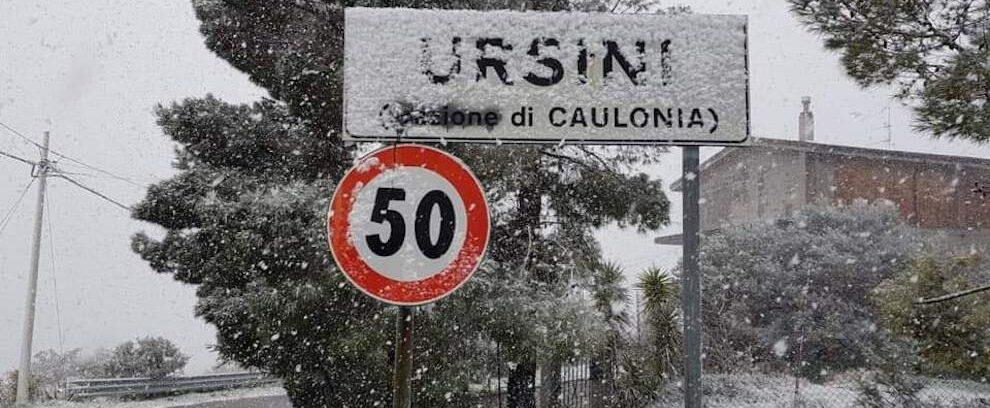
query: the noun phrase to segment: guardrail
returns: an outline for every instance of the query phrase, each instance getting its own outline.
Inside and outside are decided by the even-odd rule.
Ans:
[[[279,380],[264,373],[235,373],[231,374],[219,374],[192,376],[168,377],[162,379],[140,378],[82,379],[66,380],[65,394],[67,399],[109,396],[145,396],[149,395],[206,391],[257,386],[279,383]]]

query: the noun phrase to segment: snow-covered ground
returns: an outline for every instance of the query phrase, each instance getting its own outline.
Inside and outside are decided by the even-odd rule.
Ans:
[[[51,401],[36,405],[35,408],[165,408],[185,406],[213,402],[285,395],[285,390],[280,387],[260,387],[256,388],[249,388],[219,391],[207,393],[195,393],[142,401],[123,401],[103,398],[83,401]]]
[[[795,405],[794,377],[753,374],[738,374],[734,375],[707,375],[704,387],[706,408],[790,408],[795,406],[807,408],[853,408],[861,406],[857,402],[859,395],[854,381],[850,379],[839,380],[823,384],[815,384],[801,380],[798,391],[799,404]],[[207,403],[264,397],[285,396],[285,390],[280,387],[260,387],[183,395],[143,401],[123,401],[107,399],[80,401],[52,401],[36,405],[35,408],[172,408]],[[933,380],[928,387],[920,392],[920,396],[927,401],[940,403],[946,407],[969,406],[984,406],[974,401],[990,401],[990,384],[963,381]],[[670,392],[650,408],[671,408],[684,406],[676,384],[672,384]]]
[[[794,404],[795,400],[795,383],[793,377],[750,374],[752,375],[710,375],[704,385],[706,408],[781,408],[786,407],[825,408],[852,408],[862,406],[856,402],[859,396],[855,382],[850,379],[820,384],[815,384],[802,380],[799,385],[797,398],[798,404]],[[965,406],[976,401],[990,401],[990,385],[966,381],[932,380],[929,386],[918,394],[926,401],[940,403],[947,407]],[[678,393],[672,393],[671,397],[662,399],[650,408],[670,408],[683,406],[683,401]]]

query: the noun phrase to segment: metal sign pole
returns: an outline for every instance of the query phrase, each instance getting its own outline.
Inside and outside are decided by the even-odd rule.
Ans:
[[[699,146],[684,146],[683,151],[682,197],[683,207],[683,227],[682,231],[683,249],[682,272],[682,307],[684,322],[684,360],[685,408],[702,408],[701,374],[702,370],[702,327],[701,304],[701,280],[699,264],[700,226],[700,210],[699,205],[700,193]]]
[[[413,319],[413,307],[400,306],[396,326],[396,348],[394,374],[394,379],[393,383],[394,387],[394,408],[411,408],[411,385],[412,363]]]

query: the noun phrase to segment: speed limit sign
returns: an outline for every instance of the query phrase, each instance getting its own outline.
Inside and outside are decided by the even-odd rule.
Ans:
[[[480,263],[487,246],[490,228],[488,208],[480,182],[460,160],[442,151],[425,146],[408,144],[386,147],[363,157],[341,180],[332,198],[328,219],[328,234],[333,257],[349,281],[365,293],[381,301],[398,305],[417,305],[433,302],[451,293],[467,281]]]

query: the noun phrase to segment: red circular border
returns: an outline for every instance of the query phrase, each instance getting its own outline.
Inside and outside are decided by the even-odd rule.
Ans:
[[[473,274],[482,259],[488,243],[490,227],[488,207],[479,181],[461,161],[445,152],[423,145],[405,144],[380,149],[365,156],[347,173],[338,185],[332,199],[327,222],[328,239],[332,255],[349,281],[365,293],[383,302],[400,305],[419,305],[436,301],[448,295],[465,283]],[[463,246],[455,259],[439,273],[424,280],[407,282],[393,280],[374,270],[362,259],[357,250],[347,238],[350,229],[349,218],[358,191],[385,170],[401,166],[414,166],[432,171],[450,182],[460,196],[466,209],[474,207],[472,211],[466,211],[467,228]]]

